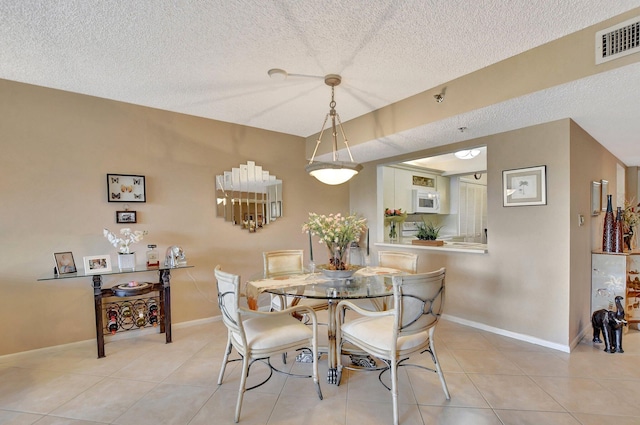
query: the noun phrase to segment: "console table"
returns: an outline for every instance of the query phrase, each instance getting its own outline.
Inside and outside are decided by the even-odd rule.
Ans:
[[[160,333],[165,333],[166,339],[166,343],[172,343],[171,326],[170,276],[171,270],[175,270],[194,267],[195,266],[186,266],[168,267],[162,266],[153,268],[140,267],[133,270],[122,270],[115,269],[115,271],[98,274],[85,274],[81,269],[77,273],[60,275],[52,275],[38,279],[37,281],[70,279],[71,278],[91,278],[94,296],[96,335],[98,358],[105,357],[104,342],[104,325],[102,311],[103,297],[109,297],[118,296],[114,290],[116,288],[102,288],[102,280],[103,276],[109,276],[122,275],[134,273],[152,272],[158,272],[159,278],[158,283],[152,283],[147,289],[135,295],[140,295],[154,291],[158,291],[159,295],[160,311]]]

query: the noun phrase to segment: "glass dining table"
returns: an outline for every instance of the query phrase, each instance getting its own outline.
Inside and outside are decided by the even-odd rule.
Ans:
[[[257,309],[257,299],[260,294],[265,292],[273,295],[292,298],[294,306],[302,298],[326,300],[328,305],[328,369],[327,380],[329,384],[339,385],[339,379],[337,371],[337,356],[343,354],[338,352],[336,337],[337,318],[336,313],[336,305],[341,300],[370,299],[375,309],[385,309],[387,297],[393,294],[392,276],[406,273],[396,269],[384,267],[365,267],[360,269],[351,278],[336,278],[327,276],[323,273],[281,274],[269,277],[259,277],[250,280],[246,283],[245,291],[250,309]]]

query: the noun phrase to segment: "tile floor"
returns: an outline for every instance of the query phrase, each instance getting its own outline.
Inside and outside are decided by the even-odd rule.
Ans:
[[[238,362],[229,367],[224,385],[217,386],[216,382],[227,334],[220,321],[188,327],[173,327],[174,343],[164,344],[164,335],[152,334],[107,342],[107,357],[97,360],[95,344],[89,341],[55,349],[0,357],[0,424],[136,424],[207,425],[232,424],[238,383]],[[596,425],[608,423],[619,425],[640,424],[640,331],[630,330],[624,337],[625,354],[603,353],[601,345],[595,346],[586,337],[571,355],[443,321],[436,332],[437,346],[452,400],[445,399],[436,375],[416,368],[402,368],[400,375],[401,424],[485,425],[494,424]],[[346,371],[339,387],[326,384],[326,360],[320,362],[321,382],[324,400],[320,401],[310,380],[276,374],[266,385],[246,393],[240,424],[305,424],[338,425],[388,424],[392,422],[391,396],[378,382],[376,373]],[[308,365],[289,362],[285,365],[275,358],[273,363],[296,372],[308,371]],[[252,371],[250,383],[265,375],[266,367],[258,364]]]

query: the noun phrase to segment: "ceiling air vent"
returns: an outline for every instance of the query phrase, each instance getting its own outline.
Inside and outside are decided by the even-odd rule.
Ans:
[[[640,16],[621,23],[615,26],[596,32],[596,64],[602,63],[628,55],[640,51]]]

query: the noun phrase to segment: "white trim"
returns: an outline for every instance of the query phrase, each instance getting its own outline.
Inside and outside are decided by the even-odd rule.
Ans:
[[[64,344],[63,344],[8,354],[0,356],[0,362],[3,362],[7,360],[30,353],[43,353],[59,351],[59,350],[76,346],[87,345],[91,344],[95,347],[96,341],[95,337],[91,339]],[[104,335],[105,343],[112,341],[122,340],[155,333],[159,333],[159,325],[156,329],[152,327],[123,332],[119,332],[114,335]],[[222,315],[185,322],[183,322],[176,324],[172,324],[172,329],[180,329],[220,321],[222,320]]]
[[[480,323],[444,314],[441,316],[447,320],[467,326],[486,331],[518,340],[546,347],[568,353],[571,351],[571,347],[566,345],[559,344],[522,334],[513,332],[498,328],[493,327]],[[576,344],[579,342],[581,337],[574,343]]]

